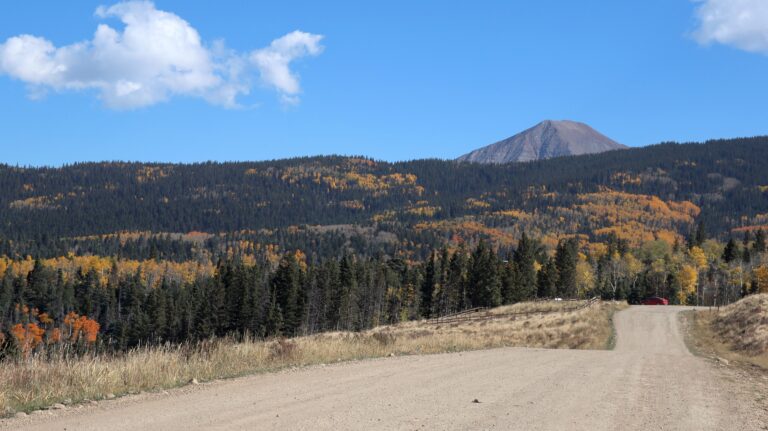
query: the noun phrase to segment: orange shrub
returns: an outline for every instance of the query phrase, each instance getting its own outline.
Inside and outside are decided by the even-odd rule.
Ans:
[[[60,328],[54,328],[50,333],[48,336],[47,343],[50,344],[59,343],[62,339],[62,333]]]
[[[45,333],[44,329],[38,327],[38,325],[34,323],[28,323],[26,326],[20,323],[18,323],[11,328],[11,333],[15,339],[19,348],[25,357],[29,355],[42,341],[42,337]]]

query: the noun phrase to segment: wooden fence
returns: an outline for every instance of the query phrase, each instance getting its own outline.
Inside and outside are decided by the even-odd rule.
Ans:
[[[474,308],[433,318],[428,320],[428,323],[439,324],[462,322],[476,320],[488,319],[487,308],[483,307],[477,307],[479,308]]]

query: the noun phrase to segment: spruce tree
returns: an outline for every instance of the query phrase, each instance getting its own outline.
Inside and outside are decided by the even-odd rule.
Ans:
[[[45,266],[41,260],[35,260],[33,269],[29,273],[27,277],[27,288],[25,291],[25,303],[32,308],[36,308],[42,311],[49,311],[48,306],[53,298],[53,292],[55,272],[49,268]]]
[[[0,323],[10,319],[10,312],[12,308],[14,287],[13,284],[13,280],[10,273],[6,272],[0,282]]]
[[[745,230],[742,242],[742,252],[741,254],[742,262],[746,264],[750,263],[751,259],[750,247],[751,238],[751,234],[749,230]]]
[[[737,248],[736,243],[731,237],[725,247],[722,256],[723,261],[726,263],[730,263],[736,259],[738,252]]]
[[[537,275],[537,297],[542,298],[554,298],[557,293],[557,287],[556,283],[557,279],[557,269],[553,260],[548,258],[545,263]]]
[[[763,229],[759,229],[756,234],[754,243],[753,248],[757,253],[761,253],[766,252],[767,248],[765,231]]]
[[[282,332],[287,335],[296,335],[303,319],[303,308],[304,302],[302,297],[303,291],[301,284],[300,268],[293,253],[287,253],[280,262],[273,278],[272,283],[272,289],[278,306],[281,311],[283,320],[283,325]]]
[[[281,310],[279,305],[273,298],[267,315],[265,327],[266,335],[269,336],[282,336],[282,330],[285,326],[283,318],[282,310]]]
[[[698,223],[696,232],[695,243],[696,246],[701,246],[707,238],[707,235],[705,225],[703,220]]]
[[[744,248],[741,255],[743,263],[748,264],[751,262],[751,253],[749,249],[750,248]]]
[[[519,294],[522,284],[521,282],[517,264],[513,261],[507,259],[502,266],[501,275],[501,280],[502,286],[501,290],[502,294],[502,304],[510,304],[519,301]]]
[[[436,280],[437,275],[435,265],[436,257],[434,252],[432,252],[426,264],[424,272],[424,278],[421,287],[420,315],[426,318],[430,318],[432,314],[433,298],[435,290]]]
[[[743,249],[744,248],[748,248],[750,244],[751,240],[751,233],[749,230],[745,230],[742,240]]]
[[[165,290],[166,291],[165,282],[164,285],[160,287],[151,290],[147,298],[144,308],[146,312],[148,320],[148,339],[155,343],[160,343],[164,341],[168,332],[167,323],[167,315]]]
[[[352,329],[354,317],[357,315],[357,281],[354,269],[354,262],[351,256],[345,254],[339,266],[339,292],[341,296],[339,300],[339,326],[341,329],[348,330]]]
[[[472,307],[494,307],[500,305],[502,301],[501,292],[501,283],[498,268],[498,264],[494,251],[483,241],[481,240],[472,256],[469,286],[472,303]]]
[[[537,244],[524,233],[523,233],[514,254],[514,259],[517,285],[512,299],[515,302],[528,300],[534,297],[536,293],[536,271],[535,266],[536,260]]]
[[[467,285],[467,259],[466,252],[463,243],[455,253],[451,256],[448,270],[447,279],[445,286],[447,301],[445,313],[455,312],[470,307],[469,298],[466,291]]]
[[[572,298],[576,297],[577,293],[576,278],[576,266],[578,258],[578,243],[576,239],[573,238],[565,240],[561,240],[557,247],[555,257],[555,263],[557,270],[557,292],[558,296]]]
[[[336,259],[331,259],[323,265],[322,275],[319,280],[321,284],[320,289],[323,290],[325,319],[323,326],[324,330],[335,330],[340,328],[342,302],[344,295],[340,280],[340,269],[339,264]]]

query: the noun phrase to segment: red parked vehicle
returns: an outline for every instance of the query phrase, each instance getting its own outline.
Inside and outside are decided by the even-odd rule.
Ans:
[[[669,303],[668,299],[659,297],[650,297],[642,301],[643,306],[644,305],[668,305]]]

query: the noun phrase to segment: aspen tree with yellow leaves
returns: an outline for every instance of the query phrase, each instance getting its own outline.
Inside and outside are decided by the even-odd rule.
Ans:
[[[678,299],[679,303],[684,305],[689,303],[690,296],[696,294],[697,290],[699,273],[695,267],[686,264],[681,267],[678,274],[678,278],[680,285],[680,289],[678,293]]]

